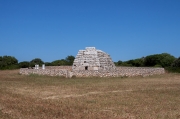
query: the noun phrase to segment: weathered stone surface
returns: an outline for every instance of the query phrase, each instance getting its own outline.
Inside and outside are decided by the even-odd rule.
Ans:
[[[19,73],[25,75],[36,74],[41,75],[56,76],[60,76],[67,77],[67,78],[71,76],[72,74],[71,75],[68,73],[72,72],[70,70],[62,69],[33,69],[21,68]]]
[[[46,69],[61,69],[70,70],[71,71],[72,70],[72,66],[46,66]]]
[[[116,70],[112,71],[100,70],[77,70],[71,71],[70,67],[69,66],[65,67],[67,66],[53,66],[54,69],[52,69],[52,67],[49,69],[47,69],[47,68],[43,70],[44,69],[33,69],[21,68],[20,70],[20,74],[28,75],[31,74],[47,75],[52,76],[61,76],[65,77],[70,78],[73,76],[78,77],[121,77],[125,76],[129,77],[138,76],[144,76],[142,77],[160,74],[164,74],[165,72],[164,68],[158,68],[140,67],[116,67]],[[62,69],[63,68],[65,69]]]
[[[46,66],[46,68],[45,69],[39,68],[30,69],[22,68],[20,70],[20,74],[28,75],[31,74],[47,75],[52,76],[62,76],[67,78],[71,78],[72,76],[79,77],[120,77],[125,76],[129,77],[138,76],[148,76],[158,74],[164,74],[165,72],[164,68],[159,68],[139,67],[115,67],[115,66],[112,60],[108,54],[100,50],[96,50],[95,47],[86,47],[86,49],[84,50],[79,50],[79,51],[74,61],[73,66]]]
[[[86,47],[86,49],[84,50],[79,50],[79,51],[74,61],[72,68],[73,71],[80,70],[107,70],[105,71],[111,70],[115,70],[116,67],[115,66],[111,58],[110,59],[110,55],[100,50],[98,50],[94,47]]]

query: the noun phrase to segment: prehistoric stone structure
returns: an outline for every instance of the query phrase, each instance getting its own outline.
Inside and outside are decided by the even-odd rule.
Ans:
[[[157,68],[151,67],[153,68],[147,67],[115,67],[115,66],[112,60],[108,54],[100,50],[96,50],[95,47],[86,47],[86,49],[84,50],[79,50],[79,51],[75,59],[72,67],[70,66],[47,66],[45,69],[45,66],[41,68],[41,67],[36,68],[37,66],[33,69],[23,68],[20,69],[20,74],[28,75],[33,74],[43,75],[54,76],[60,76],[68,78],[71,78],[72,76],[79,77],[121,77],[126,76],[130,77],[135,76],[147,76],[160,74],[164,74],[165,72],[164,68]]]
[[[74,70],[103,70],[110,71],[115,70],[116,67],[115,66],[111,58],[110,59],[110,55],[100,50],[98,50],[94,47],[86,47],[86,49],[84,50],[79,50],[79,51],[74,61],[72,69],[72,70],[76,71]]]

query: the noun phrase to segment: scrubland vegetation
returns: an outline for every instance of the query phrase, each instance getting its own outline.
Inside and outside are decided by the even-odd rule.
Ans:
[[[148,56],[136,59],[132,59],[127,61],[122,61],[120,60],[116,62],[114,62],[116,66],[120,66],[137,67],[161,67],[165,68],[168,72],[179,72],[180,74],[180,57],[178,58],[175,57],[167,53],[164,53],[160,54],[148,55]],[[45,62],[39,58],[32,59],[31,61],[26,61],[18,62],[18,61],[15,57],[11,56],[0,56],[0,70],[7,69],[14,69],[23,68],[34,67],[36,63],[37,64],[41,65],[44,64],[47,66],[72,66],[75,58],[74,56],[70,55],[71,56],[67,56],[65,59],[61,59],[50,62]]]
[[[5,119],[51,119],[56,118],[63,119],[89,119],[156,119],[175,119],[180,118],[180,74],[176,74],[168,73],[170,74],[159,75],[148,77],[139,77],[129,78],[125,77],[117,78],[78,78],[66,79],[59,77],[42,76],[34,75],[26,76],[17,74],[19,70],[5,70],[0,72],[0,118]]]

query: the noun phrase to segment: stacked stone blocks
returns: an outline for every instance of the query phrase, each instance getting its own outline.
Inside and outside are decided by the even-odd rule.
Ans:
[[[65,77],[70,78],[73,76],[78,77],[120,77],[125,76],[129,77],[136,76],[148,76],[158,74],[164,74],[165,72],[164,68],[159,68],[139,67],[115,67],[115,66],[111,58],[110,59],[110,55],[100,50],[98,50],[94,47],[86,47],[86,49],[84,50],[79,50],[79,51],[74,61],[73,66],[47,66],[46,68],[42,69],[43,68],[27,69],[20,69],[20,74],[26,74],[24,75],[35,74],[43,75],[56,76],[61,76]]]

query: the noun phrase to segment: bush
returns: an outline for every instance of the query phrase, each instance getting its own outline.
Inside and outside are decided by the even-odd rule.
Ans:
[[[180,69],[180,56],[179,58],[175,60],[172,64],[172,67],[179,67]]]
[[[163,54],[158,54],[150,55],[146,57],[145,58],[144,62],[144,66],[151,66],[160,65],[162,67],[167,67],[171,66],[171,65],[174,61],[176,58],[173,56],[167,53],[161,53]]]
[[[20,62],[19,65],[20,68],[28,68],[30,65],[31,64],[27,61],[22,61],[24,62]]]
[[[4,57],[0,56],[0,69],[4,69],[2,70],[7,69],[15,69],[19,68],[18,63],[18,61],[15,57],[11,56],[2,56]]]
[[[39,58],[36,58],[30,61],[30,66],[33,67],[37,64],[40,66],[43,66],[41,65],[45,63]]]
[[[165,70],[171,73],[180,73],[180,67],[166,67]]]

